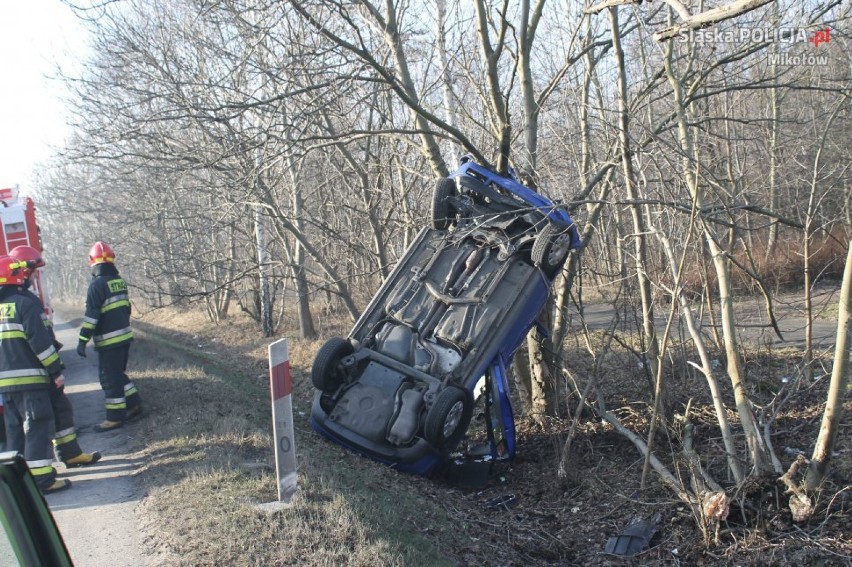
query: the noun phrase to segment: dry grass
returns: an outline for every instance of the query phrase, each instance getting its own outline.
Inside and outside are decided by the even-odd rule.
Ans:
[[[443,514],[440,508],[395,484],[380,466],[364,461],[320,440],[308,427],[309,398],[305,378],[304,345],[298,345],[291,356],[295,387],[294,400],[296,441],[299,469],[299,491],[291,508],[270,515],[254,505],[277,500],[265,358],[266,340],[237,340],[257,335],[249,322],[237,320],[230,326],[214,327],[193,313],[171,313],[148,314],[145,321],[134,322],[138,339],[132,352],[131,375],[144,393],[150,417],[142,423],[146,447],[141,454],[144,464],[139,476],[149,490],[141,508],[146,520],[146,547],[159,565],[440,565],[452,556],[453,542],[462,535],[449,529],[436,543],[421,535],[419,524],[429,517]],[[192,328],[192,334],[174,330]]]
[[[738,266],[743,266],[760,277],[764,284],[773,290],[801,286],[804,282],[804,261],[802,235],[799,231],[782,230],[775,251],[767,257],[767,243],[757,236],[749,245],[741,241],[733,251],[732,256]],[[830,233],[820,232],[815,235],[810,244],[809,266],[812,281],[839,280],[842,275],[850,239],[850,228],[838,224]],[[717,284],[714,270],[709,258],[697,259],[693,268],[685,272],[683,284],[697,294],[706,289],[715,289]],[[735,292],[744,294],[753,293],[758,289],[752,275],[736,267],[731,273],[731,282]]]

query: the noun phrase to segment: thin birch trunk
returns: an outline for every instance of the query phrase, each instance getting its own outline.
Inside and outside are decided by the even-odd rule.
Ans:
[[[847,255],[840,297],[834,361],[825,410],[820,430],[805,478],[805,487],[810,493],[818,490],[827,473],[843,413],[843,400],[846,394],[849,380],[850,350],[852,350],[852,246],[850,246]]]
[[[646,345],[645,360],[652,376],[658,377],[659,353],[659,346],[656,334],[651,283],[646,271],[647,263],[647,228],[642,205],[633,204],[630,208],[634,233],[633,237],[636,273],[642,306],[643,331]],[[619,111],[618,116],[618,130],[625,189],[629,200],[635,203],[639,201],[630,146],[626,73],[624,55],[621,45],[617,8],[610,8],[608,12],[617,71],[617,82]],[[656,424],[652,422],[649,434],[648,446],[652,451]],[[660,410],[656,405],[661,396],[655,396],[654,416]]]
[[[736,406],[746,440],[752,467],[759,474],[771,470],[768,457],[758,429],[745,386],[735,326],[734,302],[731,291],[730,264],[725,251],[718,245],[718,237],[710,225],[702,222],[705,240],[709,249],[717,279],[723,339],[726,355],[726,369],[733,388]],[[697,165],[693,163],[697,156],[697,149],[693,140],[693,134],[689,129],[684,102],[683,86],[675,74],[673,67],[673,46],[671,42],[667,45],[664,60],[664,70],[672,88],[677,115],[678,137],[682,154],[682,166],[684,179],[693,199],[693,207],[700,212],[704,205],[704,195],[698,183]]]

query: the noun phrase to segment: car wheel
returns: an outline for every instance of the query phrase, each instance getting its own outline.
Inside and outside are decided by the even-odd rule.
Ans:
[[[570,232],[560,228],[553,224],[548,223],[535,239],[531,254],[532,263],[541,268],[549,278],[555,277],[561,268],[571,249],[572,242]]]
[[[424,438],[432,445],[444,453],[453,449],[460,441],[467,429],[472,415],[472,405],[465,391],[458,387],[450,386],[441,391],[426,416],[424,428]]]
[[[345,377],[345,372],[341,367],[341,362],[343,358],[354,353],[354,348],[348,340],[338,337],[333,337],[320,348],[313,363],[311,374],[312,382],[315,388],[324,392],[332,392],[336,390],[343,384]]]
[[[437,182],[434,188],[432,202],[432,227],[439,230],[446,230],[450,225],[455,212],[448,199],[456,193],[456,188],[454,180],[450,178],[441,178]]]

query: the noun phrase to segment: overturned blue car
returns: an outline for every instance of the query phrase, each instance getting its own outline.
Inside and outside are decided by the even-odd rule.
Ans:
[[[333,337],[320,348],[312,367],[312,382],[316,390],[311,415],[311,426],[324,436],[363,455],[405,472],[426,475],[448,461],[467,433],[476,405],[482,404],[486,459],[507,460],[515,455],[515,430],[506,371],[514,354],[537,319],[548,298],[550,288],[571,250],[580,247],[579,232],[566,209],[520,183],[513,175],[501,175],[466,157],[458,170],[438,181],[433,192],[431,226],[422,229],[346,337]]]

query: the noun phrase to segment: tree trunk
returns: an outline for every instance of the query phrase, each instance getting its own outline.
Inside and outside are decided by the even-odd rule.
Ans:
[[[850,352],[852,348],[852,245],[847,252],[839,305],[838,322],[833,367],[826,405],[820,430],[805,478],[805,487],[810,492],[817,491],[826,475],[843,413],[843,399],[846,392],[849,378]]]
[[[456,100],[449,56],[447,52],[446,39],[446,0],[436,0],[437,11],[436,30],[438,54],[441,67],[441,77],[444,109],[446,114],[446,121],[453,128],[457,128],[459,123]],[[445,142],[446,151],[451,157],[451,162],[453,169],[459,166],[458,145]]]
[[[647,265],[647,229],[642,205],[633,204],[630,208],[632,218],[635,266],[642,306],[643,331],[646,349],[644,356],[650,375],[658,379],[654,394],[654,403],[653,416],[659,415],[662,385],[662,376],[659,370],[659,348],[656,332],[651,284],[646,271]],[[618,128],[620,152],[625,188],[629,200],[636,203],[639,198],[637,191],[630,145],[626,71],[623,51],[621,46],[618,13],[615,7],[608,10],[614,54],[617,69],[618,115]],[[653,451],[656,428],[656,420],[652,419],[649,430],[647,446],[649,452],[647,456],[641,484],[643,489],[650,464],[650,455]]]
[[[273,333],[272,322],[272,308],[269,288],[268,265],[266,238],[265,220],[263,214],[262,207],[255,205],[255,227],[257,247],[260,303],[260,312],[262,331],[265,337],[271,337]]]
[[[751,463],[757,473],[770,471],[769,460],[762,441],[745,387],[735,326],[734,304],[730,274],[730,262],[725,251],[719,246],[715,232],[710,224],[703,222],[703,228],[705,241],[711,256],[717,280],[724,347],[726,354],[726,370],[732,385],[735,401],[751,459]],[[693,136],[689,129],[684,102],[683,87],[679,79],[675,76],[672,64],[673,47],[670,43],[667,47],[664,62],[667,77],[672,88],[677,116],[678,134],[682,156],[682,174],[692,197],[695,209],[701,211],[704,205],[703,191],[699,185],[693,162],[697,157]]]
[[[297,298],[297,310],[300,338],[305,339],[314,339],[317,335],[310,307],[310,298],[305,267],[305,257],[304,248],[297,238],[294,243],[291,264]],[[292,188],[292,204],[295,227],[300,232],[304,230],[304,221],[301,174],[301,170],[292,155],[288,155],[287,160]]]
[[[770,132],[769,139],[769,209],[775,212],[778,207],[778,132],[780,127],[779,120],[780,113],[778,88],[774,86],[769,89],[771,115],[769,123]],[[765,259],[769,260],[773,255],[777,246],[779,226],[778,220],[772,218],[766,248]],[[771,59],[770,76],[777,76],[776,63]],[[779,42],[772,42],[774,54],[778,53]]]

